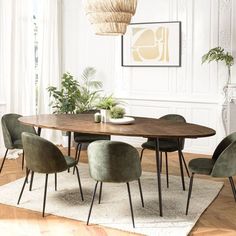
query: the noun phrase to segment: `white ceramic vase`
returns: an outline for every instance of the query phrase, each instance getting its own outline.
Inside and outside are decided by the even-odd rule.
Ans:
[[[108,122],[109,122],[110,118],[110,110],[105,109],[101,109],[100,111],[101,115],[101,122],[105,123]]]

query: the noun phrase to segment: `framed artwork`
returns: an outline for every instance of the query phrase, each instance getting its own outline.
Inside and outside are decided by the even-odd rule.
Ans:
[[[121,42],[122,52],[121,58],[122,62],[122,66],[131,67],[181,67],[181,21],[175,21],[173,22],[162,22],[140,23],[132,23],[128,25],[126,34],[122,36]]]

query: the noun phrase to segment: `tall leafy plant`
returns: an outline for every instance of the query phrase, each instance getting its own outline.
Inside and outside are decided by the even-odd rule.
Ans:
[[[76,112],[78,113],[95,109],[96,108],[96,104],[98,100],[100,97],[99,93],[101,92],[102,85],[101,81],[94,80],[94,77],[96,73],[96,70],[92,67],[88,67],[86,68],[85,68],[81,76],[80,85],[80,93],[77,100],[76,107]]]
[[[61,84],[61,89],[57,89],[57,87],[51,86],[50,85],[47,89],[52,100],[49,105],[54,109],[54,113],[60,113],[71,114],[75,113],[77,101],[80,96],[80,87],[78,81],[69,73],[64,73],[62,77]]]
[[[224,62],[227,67],[228,71],[228,75],[227,84],[231,82],[231,67],[234,63],[234,59],[232,55],[225,51],[223,48],[219,47],[215,47],[215,48],[210,49],[207,53],[202,56],[202,63],[208,62],[208,63],[212,61],[216,61],[216,62],[220,61]]]

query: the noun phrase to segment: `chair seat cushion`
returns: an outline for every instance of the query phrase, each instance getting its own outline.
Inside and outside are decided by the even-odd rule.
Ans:
[[[20,139],[16,140],[13,142],[13,147],[19,149],[23,149],[23,147],[22,140]]]
[[[159,150],[162,152],[173,152],[178,150],[178,149],[176,141],[168,140],[159,140]],[[148,149],[155,150],[155,142],[153,141],[148,141],[142,144],[142,148]]]
[[[65,159],[68,167],[72,167],[76,165],[76,163],[75,159],[69,156],[65,156]]]
[[[96,134],[80,133],[74,133],[74,141],[78,143],[90,143],[94,141],[101,140],[110,140],[110,135],[102,135]]]
[[[188,167],[189,165],[189,170],[194,173],[199,174],[210,175],[214,165],[215,161],[212,159],[202,158],[198,158],[190,161]]]

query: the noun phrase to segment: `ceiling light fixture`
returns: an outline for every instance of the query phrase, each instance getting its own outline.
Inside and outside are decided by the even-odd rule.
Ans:
[[[93,26],[96,34],[101,35],[121,35],[125,34],[127,27],[131,20],[131,18],[135,13],[137,5],[137,0],[84,0],[86,14],[90,22]]]

